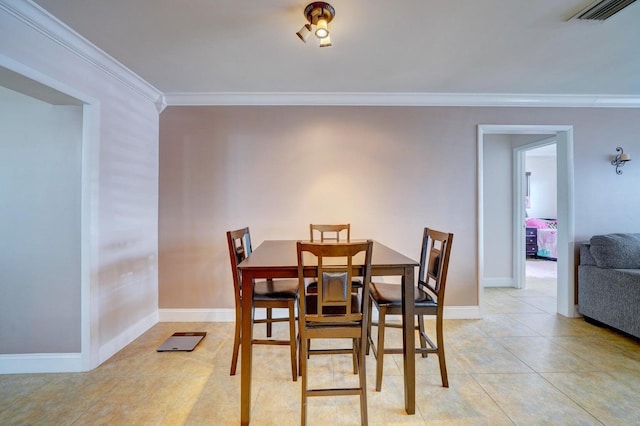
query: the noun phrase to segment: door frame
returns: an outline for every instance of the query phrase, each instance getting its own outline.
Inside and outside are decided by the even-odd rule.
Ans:
[[[27,96],[32,92],[47,98],[52,97],[57,105],[73,105],[82,107],[82,133],[80,166],[81,170],[80,195],[81,202],[80,209],[80,280],[80,352],[59,354],[12,354],[7,357],[0,357],[0,371],[11,373],[71,372],[88,371],[99,365],[99,325],[98,296],[99,270],[98,266],[99,242],[96,233],[99,227],[98,206],[99,185],[97,177],[99,172],[100,130],[100,103],[97,99],[1,54],[0,55],[0,67],[19,76],[13,88],[9,82],[2,85]]]
[[[573,126],[569,125],[478,125],[477,132],[477,193],[478,211],[477,218],[478,236],[477,240],[478,268],[478,302],[481,315],[484,311],[484,227],[484,135],[503,134],[532,134],[549,135],[555,137],[557,149],[556,165],[557,169],[558,224],[558,285],[557,312],[563,316],[572,317],[578,316],[575,300],[574,245],[575,234],[574,219],[574,193]],[[519,254],[524,255],[524,235],[513,238],[514,246],[511,251],[515,257]],[[515,181],[516,192],[523,191]]]

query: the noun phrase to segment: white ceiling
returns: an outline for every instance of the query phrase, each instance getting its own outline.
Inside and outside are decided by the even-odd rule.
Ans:
[[[319,48],[312,36],[305,45],[294,35],[306,21],[302,12],[308,1],[284,0],[35,0],[38,4],[164,93],[408,93],[640,95],[640,2],[635,3],[603,23],[566,21],[594,0],[335,0],[329,2],[336,8],[336,17],[330,25],[333,48]]]

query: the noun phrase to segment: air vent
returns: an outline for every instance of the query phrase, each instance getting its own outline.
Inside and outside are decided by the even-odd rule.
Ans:
[[[588,20],[604,21],[628,6],[634,3],[637,0],[603,0],[593,3],[572,17],[571,19]]]

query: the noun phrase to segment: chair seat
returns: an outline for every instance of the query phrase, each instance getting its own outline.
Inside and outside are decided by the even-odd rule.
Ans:
[[[298,281],[294,279],[288,279],[284,280],[266,280],[256,281],[254,284],[254,300],[263,300],[286,299],[294,299],[297,297],[298,289]]]
[[[389,307],[401,307],[402,305],[401,285],[396,284],[378,283],[371,283],[370,290],[371,295],[378,305],[381,305]],[[429,293],[423,290],[418,287],[414,287],[414,296],[416,308],[427,308],[431,307],[435,309],[437,308],[437,303]]]

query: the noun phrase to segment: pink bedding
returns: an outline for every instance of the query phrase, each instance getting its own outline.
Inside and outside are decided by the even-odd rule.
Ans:
[[[557,259],[557,219],[527,218],[525,222],[527,227],[533,227],[537,229],[537,243],[538,247],[537,256],[546,258]]]
[[[537,239],[538,249],[537,256],[542,257],[557,259],[557,229],[543,228],[537,229]]]

